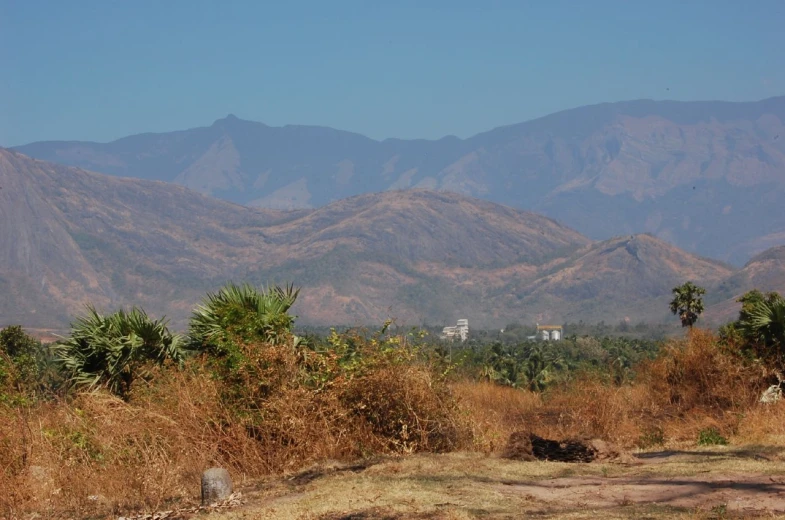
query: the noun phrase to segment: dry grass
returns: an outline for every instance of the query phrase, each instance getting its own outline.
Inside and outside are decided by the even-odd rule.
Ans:
[[[530,422],[538,410],[542,410],[543,402],[540,394],[497,385],[487,382],[462,381],[452,385],[453,392],[470,422],[472,429],[473,448],[484,453],[498,453],[506,444],[511,433],[531,426]]]
[[[513,431],[528,430],[548,438],[599,437],[629,448],[694,447],[699,430],[714,425],[735,444],[750,443],[785,446],[785,403],[767,406],[756,403],[766,375],[756,366],[745,366],[717,348],[714,336],[697,330],[685,341],[672,343],[664,356],[639,369],[637,382],[615,387],[595,375],[583,374],[543,395],[482,383],[460,381],[447,386],[428,365],[416,361],[393,364],[382,359],[353,376],[334,376],[327,385],[303,379],[302,364],[327,363],[325,374],[336,370],[329,359],[294,359],[292,351],[268,348],[258,366],[264,368],[265,387],[252,376],[242,383],[242,399],[227,402],[227,388],[203,366],[195,363],[186,370],[163,368],[149,383],[138,386],[127,403],[99,391],[23,409],[0,405],[0,507],[0,516],[15,517],[35,513],[50,517],[75,517],[167,508],[174,503],[192,503],[199,497],[199,474],[207,467],[217,465],[229,468],[238,484],[277,474],[291,474],[324,460],[360,460],[370,455],[467,450],[490,454],[501,452]],[[356,489],[356,499],[403,514],[439,514],[431,518],[470,518],[462,508],[426,508],[406,503],[455,477],[439,474],[428,479],[402,480],[395,477],[395,464],[409,472],[407,459],[385,465],[384,485],[390,486],[390,503],[374,503],[373,490]],[[481,469],[486,462],[503,475],[504,463],[474,455],[411,459],[420,463],[461,464],[464,456]],[[313,496],[314,513],[336,511],[336,507],[319,509],[319,500],[329,502],[332,489]],[[500,496],[491,494],[474,508],[494,510]],[[453,500],[434,491],[433,505]],[[525,471],[536,472],[545,467],[536,462]]]
[[[228,467],[238,483],[272,474],[288,473],[325,459],[352,460],[372,454],[455,450],[465,446],[468,432],[445,384],[436,378],[428,365],[413,362],[396,365],[381,361],[352,377],[336,377],[327,386],[310,383],[302,366],[302,354],[290,349],[269,347],[261,355],[259,378],[230,384],[214,377],[204,364],[194,363],[185,370],[158,368],[149,383],[137,385],[127,402],[103,392],[77,394],[66,400],[41,404],[30,409],[0,408],[0,485],[11,492],[0,493],[0,517],[15,517],[34,512],[51,516],[74,517],[160,509],[172,504],[193,502],[199,497],[199,474],[209,466]]]
[[[499,453],[512,431],[527,430],[548,438],[595,437],[614,442],[628,448],[646,448],[661,445],[677,446],[685,443],[693,443],[702,429],[714,427],[736,442],[759,442],[782,443],[785,435],[782,431],[784,405],[762,405],[756,401],[766,383],[766,372],[758,365],[745,365],[732,355],[718,348],[717,340],[709,331],[695,329],[686,340],[670,341],[660,357],[638,368],[639,376],[634,383],[615,387],[596,373],[577,374],[571,381],[542,395],[481,383],[463,382],[452,386],[474,423],[474,446],[482,451]]]
[[[143,509],[157,509],[172,501],[191,501],[198,496],[199,475],[204,468],[216,464],[225,464],[237,469],[239,476],[247,472],[247,468],[264,467],[259,449],[242,429],[227,422],[217,406],[215,385],[208,379],[186,373],[172,372],[167,375],[165,389],[160,387],[130,403],[101,392],[80,394],[71,401],[43,404],[16,419],[17,430],[27,434],[12,437],[18,454],[27,454],[22,464],[10,467],[4,463],[8,489],[20,492],[7,498],[0,506],[13,516],[32,511],[52,515],[77,516]],[[7,459],[8,451],[2,450],[0,457]]]

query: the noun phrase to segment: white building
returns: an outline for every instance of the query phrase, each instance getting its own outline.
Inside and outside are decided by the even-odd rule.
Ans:
[[[440,336],[441,339],[451,339],[460,338],[461,341],[465,341],[468,337],[469,332],[468,319],[458,319],[456,326],[448,326],[444,327],[441,335]]]
[[[563,327],[556,325],[541,325],[537,324],[537,333],[542,341],[560,341],[563,337]]]

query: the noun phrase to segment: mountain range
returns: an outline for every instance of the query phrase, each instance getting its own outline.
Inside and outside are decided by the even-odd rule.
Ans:
[[[0,150],[0,325],[16,323],[37,327],[63,327],[88,301],[105,310],[139,304],[155,316],[170,315],[176,327],[183,327],[190,311],[205,293],[230,280],[259,284],[293,282],[303,288],[295,310],[306,324],[377,324],[389,316],[405,324],[449,324],[466,317],[474,327],[498,327],[515,320],[520,323],[578,321],[660,321],[666,319],[671,287],[688,279],[709,288],[707,316],[725,320],[738,310],[732,299],[749,288],[785,291],[785,247],[773,248],[754,257],[743,269],[689,253],[650,234],[631,234],[597,242],[548,217],[455,193],[426,190],[398,190],[347,197],[319,208],[286,211],[248,207],[212,198],[174,184],[106,175],[34,159],[12,150]]]
[[[447,137],[437,140],[371,139],[358,134],[313,125],[274,127],[229,116],[205,127],[173,132],[130,136],[108,143],[61,141],[32,143],[15,149],[32,157],[113,175],[171,182],[202,193],[247,206],[284,210],[319,208],[348,197],[368,193],[415,188],[448,191],[546,215],[595,240],[646,232],[694,253],[741,266],[754,255],[770,247],[785,244],[785,134],[785,96],[755,102],[682,102],[641,100],[580,107],[519,124],[497,128],[466,139]]]

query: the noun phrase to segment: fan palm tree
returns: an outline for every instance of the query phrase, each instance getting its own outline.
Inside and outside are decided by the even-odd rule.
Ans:
[[[773,349],[782,354],[785,349],[785,299],[777,293],[770,293],[764,297],[760,295],[753,295],[745,300],[740,316],[739,325],[743,335],[752,341],[760,344],[768,349]]]
[[[70,335],[56,343],[52,348],[52,354],[64,371],[72,384],[89,388],[104,385],[115,394],[126,397],[134,380],[140,375],[140,369],[148,362],[161,363],[169,359],[179,363],[184,359],[183,337],[169,333],[166,319],[153,320],[141,309],[135,307],[128,311],[120,310],[107,316],[102,315],[89,305],[86,314],[78,317],[72,325]]]
[[[701,296],[705,294],[705,289],[694,284],[689,281],[682,285],[675,287],[672,291],[674,297],[670,304],[670,309],[673,314],[679,316],[683,327],[688,327],[692,328],[699,316],[705,310]]]
[[[300,290],[291,285],[274,286],[261,290],[249,284],[238,285],[231,283],[223,287],[216,293],[209,293],[193,312],[189,324],[190,347],[198,351],[206,351],[218,356],[229,354],[237,340],[244,342],[261,342],[273,344],[282,344],[292,339],[291,331],[295,318],[288,312],[296,300]],[[295,343],[300,339],[294,337]]]

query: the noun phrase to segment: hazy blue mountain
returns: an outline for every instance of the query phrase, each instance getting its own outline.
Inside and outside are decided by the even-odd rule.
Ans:
[[[785,96],[756,102],[682,102],[642,100],[580,107],[519,124],[497,128],[464,140],[449,136],[436,141],[390,139],[378,141],[353,133],[321,127],[299,126],[272,127],[228,116],[207,127],[160,134],[142,134],[107,143],[77,142],[39,142],[16,148],[33,157],[115,175],[174,182],[200,192],[245,205],[278,209],[313,208],[356,194],[408,188],[445,190],[546,214],[597,240],[623,234],[647,232],[693,252],[741,265],[760,250],[785,243],[785,214],[780,201],[785,200]]]

